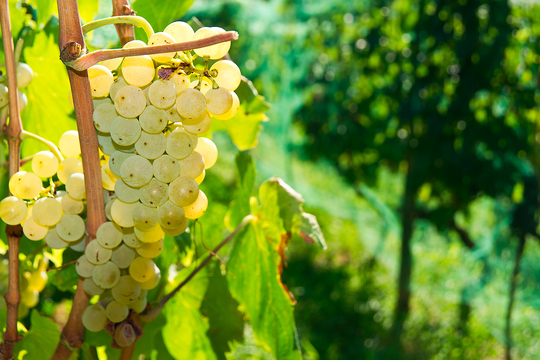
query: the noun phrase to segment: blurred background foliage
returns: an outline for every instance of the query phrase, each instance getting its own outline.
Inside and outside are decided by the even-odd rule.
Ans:
[[[540,359],[540,276],[538,230],[540,116],[537,67],[540,60],[540,6],[533,1],[473,0],[424,1],[296,0],[196,0],[182,20],[237,30],[241,38],[231,46],[231,57],[271,105],[256,147],[250,151],[257,164],[256,187],[271,175],[278,175],[306,198],[305,210],[316,215],[327,240],[328,250],[323,252],[293,240],[289,246],[283,280],[297,300],[295,311],[297,339],[305,359]],[[242,316],[226,288],[217,261],[204,274],[211,286],[197,304],[209,323],[208,338],[218,359],[272,359],[271,355],[256,344],[251,327],[242,325]],[[241,146],[224,131],[211,134],[221,152],[217,163],[201,187],[213,201],[203,223],[205,233],[220,234],[226,230],[223,221],[236,190],[235,154],[256,144],[253,132],[265,118],[259,116],[249,124],[249,142]],[[40,103],[43,93],[29,94],[28,118],[42,118],[50,101],[66,102],[67,92],[56,83],[45,81],[47,74],[58,77],[62,70],[45,66],[59,56],[48,36],[58,32],[53,18],[38,35],[18,29],[34,47],[23,52],[23,57],[41,77],[50,99]],[[161,2],[137,0],[132,6],[155,23],[166,23],[179,18],[192,1],[165,0]],[[145,358],[181,358],[167,350],[167,339],[159,334],[166,321],[162,318],[145,331],[154,335],[143,342]],[[60,322],[65,314],[52,306],[70,296],[71,286],[62,293],[50,285],[36,308]],[[117,39],[113,26],[94,32],[89,40],[90,48],[115,47]],[[178,239],[170,250],[179,250],[186,267],[198,250],[188,247],[189,238]],[[104,0],[88,13],[103,17],[111,15],[110,0]],[[61,289],[72,274],[68,271],[50,275],[53,284]],[[212,308],[209,299],[217,297],[224,300],[222,308]],[[100,347],[106,340],[89,337],[88,344]],[[55,128],[48,138],[55,141],[59,134]],[[54,2],[44,0],[31,2],[43,6]],[[219,238],[204,239],[211,247]],[[24,151],[35,152],[31,142]],[[55,118],[73,114],[49,114]],[[14,15],[25,17],[23,9]],[[109,351],[111,360],[119,355]]]

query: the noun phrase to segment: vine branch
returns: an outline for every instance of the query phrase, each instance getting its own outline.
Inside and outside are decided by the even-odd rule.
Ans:
[[[90,22],[82,26],[83,35],[87,33],[96,29],[103,26],[115,24],[126,24],[142,28],[145,32],[149,39],[154,33],[153,29],[149,23],[144,18],[137,16],[115,16],[101,19]]]
[[[16,63],[13,40],[12,38],[9,8],[8,0],[0,0],[0,22],[5,59],[7,77],[9,109],[9,122],[6,128],[3,129],[8,141],[9,157],[9,177],[19,171],[20,149],[21,142],[20,135],[22,128],[21,118],[20,118],[16,70]],[[22,229],[20,225],[13,226],[9,224],[6,229],[9,250],[8,259],[9,263],[8,267],[9,271],[8,278],[8,290],[5,296],[7,311],[6,330],[3,337],[4,341],[1,351],[2,355],[2,359],[12,359],[14,346],[18,340],[17,321],[20,298],[19,283],[19,245],[22,234]]]
[[[21,140],[23,140],[28,137],[28,138],[32,138],[41,142],[47,146],[55,155],[59,160],[60,161],[64,160],[64,158],[58,148],[54,143],[26,130],[22,130],[20,136]]]
[[[134,16],[136,13],[130,6],[129,0],[113,0],[113,16]],[[115,24],[116,29],[122,46],[126,44],[126,43],[135,39],[134,26],[127,24]]]
[[[86,227],[87,233],[86,244],[95,238],[97,229],[105,220],[104,204],[101,175],[101,167],[97,149],[98,145],[97,136],[93,123],[93,108],[90,85],[87,71],[77,71],[69,66],[67,69],[73,96],[73,100],[81,149],[81,155],[85,177],[85,185],[87,196],[87,222]],[[81,347],[84,341],[84,328],[82,322],[82,315],[90,300],[83,287],[83,279],[79,278],[68,320],[62,332],[60,341],[52,358],[56,360],[68,360],[73,350]],[[77,0],[57,0],[58,8],[60,29],[59,40],[59,46],[61,50],[68,48],[70,44],[77,44],[81,49],[85,49],[83,33],[81,28]]]
[[[115,58],[156,54],[160,53],[184,51],[201,48],[225,42],[237,40],[239,35],[236,31],[229,31],[202,39],[162,45],[154,45],[145,47],[124,49],[115,49],[97,50],[88,54],[79,56],[84,53],[83,48],[77,43],[66,44],[62,51],[62,59],[67,66],[75,70],[80,71],[85,70],[92,66],[97,64],[102,61]]]

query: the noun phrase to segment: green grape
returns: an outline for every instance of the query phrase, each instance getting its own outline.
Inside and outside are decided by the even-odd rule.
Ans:
[[[161,273],[159,269],[155,264],[154,266],[154,275],[147,281],[140,284],[142,290],[150,290],[156,287],[158,284],[161,278]]]
[[[219,44],[220,46],[220,50],[212,57],[210,58],[215,59],[220,59],[227,55],[229,51],[231,46],[231,42],[229,40],[228,42],[224,42]],[[216,30],[218,34],[226,32],[225,30],[219,27],[211,27],[211,29]]]
[[[106,190],[110,191],[114,191],[115,187],[115,184],[118,179],[110,170],[107,161],[101,168],[102,187]]]
[[[144,94],[146,98],[146,106],[150,106],[151,104],[149,98],[149,91],[150,85],[149,85],[147,86],[146,86],[142,88],[140,89],[142,89]]]
[[[203,94],[198,90],[189,88],[184,90],[178,95],[176,103],[176,107],[178,114],[184,118],[197,118],[201,116],[206,109],[206,99]]]
[[[199,89],[202,94],[205,95],[208,90],[212,89],[212,83],[208,78],[204,77],[202,79],[193,81],[189,84],[188,88],[195,89],[200,83]]]
[[[184,129],[189,133],[199,135],[206,133],[210,128],[212,120],[210,114],[207,112],[205,112],[204,118],[202,121],[195,125],[184,125]]]
[[[45,178],[49,178],[53,176],[58,171],[59,165],[59,161],[57,157],[53,153],[49,151],[40,151],[34,155],[31,163],[33,172],[40,177]]]
[[[205,177],[205,173],[206,173],[204,169],[203,171],[199,176],[194,179],[199,185],[202,183]]]
[[[156,267],[155,263],[151,259],[143,257],[139,257],[134,259],[129,268],[129,273],[134,280],[140,283],[146,282],[146,281],[150,280],[155,273],[157,267]]]
[[[167,114],[165,110],[159,109],[151,105],[148,105],[139,117],[140,126],[145,132],[153,134],[160,134],[164,130],[167,125]]]
[[[93,278],[88,277],[90,278],[86,278],[83,282],[83,287],[85,291],[88,295],[93,296],[101,295],[104,291],[104,289],[100,287],[94,282]]]
[[[93,97],[100,97],[107,96],[112,85],[114,81],[114,78],[110,70],[106,67],[102,65],[95,65],[88,68],[88,76]]]
[[[205,95],[207,102],[207,110],[212,114],[219,115],[223,115],[232,108],[233,102],[233,98],[230,92],[222,87],[217,89],[210,89]]]
[[[144,157],[144,158],[152,160],[157,158],[162,155],[165,151],[167,142],[167,139],[163,133],[155,134],[147,133],[143,131],[139,139],[135,144],[135,148],[138,154]]]
[[[175,39],[169,34],[164,32],[158,32],[149,37],[148,44],[149,46],[171,44],[175,43]],[[170,62],[173,57],[177,54],[173,51],[173,52],[153,54],[149,55],[153,60],[159,63],[165,63]]]
[[[71,242],[79,240],[85,233],[85,227],[84,220],[78,215],[64,215],[57,224],[56,229],[59,237],[65,241]]]
[[[85,248],[85,239],[83,238],[78,241],[68,243],[71,250],[78,252],[84,252]]]
[[[33,71],[30,66],[25,63],[23,63],[19,62],[16,67],[17,86],[19,89],[26,88],[32,80],[33,78]]]
[[[182,159],[187,157],[196,147],[197,143],[193,141],[193,137],[184,130],[179,128],[171,132],[166,139],[166,148],[167,154],[177,159]]]
[[[164,243],[163,239],[158,240],[160,241],[149,243],[145,243],[141,246],[136,249],[136,251],[141,257],[150,258],[154,258],[158,256],[163,251]]]
[[[177,95],[184,90],[187,89],[190,83],[189,78],[186,74],[178,73],[174,73],[169,79],[169,81],[173,83],[175,86]]]
[[[130,41],[123,46],[124,49],[133,48],[146,47],[147,45],[147,44],[140,40],[133,40],[131,41]]]
[[[135,235],[137,239],[144,243],[147,243],[156,242],[163,238],[164,234],[164,233],[158,223],[154,227],[149,230],[144,231],[139,229],[135,227],[134,229]]]
[[[120,65],[121,65],[123,58],[112,58],[114,59],[109,59],[102,61],[101,65],[105,66],[107,68],[112,71],[113,71],[117,70]]]
[[[116,247],[122,243],[123,233],[121,227],[116,224],[112,222],[105,222],[101,224],[96,233],[96,239],[101,246],[107,249],[112,249]]]
[[[29,281],[28,288],[30,290],[34,290],[40,292],[45,288],[48,279],[47,272],[45,269],[41,270],[37,270],[32,272],[29,279],[27,280]]]
[[[114,99],[118,91],[119,90],[123,87],[127,85],[128,85],[124,78],[122,76],[118,76],[114,81],[115,82],[111,85],[110,92],[109,97],[110,95],[110,99]],[[108,103],[113,104],[112,100]]]
[[[114,300],[107,305],[106,309],[106,313],[107,317],[111,322],[115,323],[119,323],[126,319],[129,314],[129,310],[127,306],[120,303]]]
[[[105,103],[94,108],[93,116],[93,120],[95,128],[102,133],[109,133],[111,128],[112,123],[117,116],[116,109],[112,103]]]
[[[128,268],[131,263],[136,256],[136,252],[132,249],[124,244],[121,244],[117,249],[113,250],[113,255],[112,253],[111,261],[117,265],[121,269]]]
[[[139,299],[131,303],[129,307],[134,311],[137,313],[141,313],[142,312],[146,309],[147,305],[147,299],[145,298],[141,299]]]
[[[96,265],[93,270],[92,277],[96,285],[104,289],[109,289],[114,287],[118,282],[120,278],[120,270],[115,264],[110,261],[100,265]]]
[[[220,60],[213,64],[210,70],[211,74],[213,69],[217,72],[217,76],[214,77],[214,79],[221,89],[223,88],[229,91],[233,91],[237,89],[241,82],[241,73],[239,67],[233,62],[229,60]]]
[[[6,224],[11,225],[15,225],[20,224],[26,219],[27,215],[27,206],[25,202],[21,199],[14,196],[10,196],[3,199],[0,203],[0,217]]]
[[[181,123],[183,126],[190,125],[197,125],[201,123],[206,120],[206,118],[211,116],[211,114],[207,111],[205,111],[202,115],[197,118],[188,119],[186,118],[182,118],[181,116]]]
[[[35,241],[42,240],[46,236],[48,231],[48,227],[40,225],[36,223],[31,215],[26,218],[23,224],[23,232],[26,237],[31,240]]]
[[[140,284],[136,281],[129,275],[122,275],[117,285],[112,288],[112,295],[114,299],[119,303],[125,305],[132,303],[137,300],[140,294]]]
[[[18,183],[22,180],[22,176],[27,173],[24,171],[19,171],[11,176],[11,177],[8,184],[10,194],[14,196],[19,197],[15,191]]]
[[[115,106],[116,110],[122,117],[129,118],[135,118],[142,113],[146,106],[146,97],[143,91],[139,88],[137,86],[127,85],[118,90],[114,99]],[[133,58],[125,58],[127,60]],[[124,76],[127,80],[125,73]]]
[[[107,263],[110,259],[112,255],[112,249],[107,249],[101,246],[97,240],[93,240],[89,242],[84,251],[87,259],[91,264],[96,265],[101,265]]]
[[[175,205],[169,200],[162,205],[158,209],[158,221],[162,229],[172,229],[179,228],[183,224],[185,217],[185,213],[183,208]]]
[[[65,184],[70,176],[74,173],[83,173],[83,169],[81,160],[73,157],[68,157],[61,161],[57,173],[57,175],[60,181]]]
[[[146,185],[140,189],[140,201],[145,205],[151,207],[157,207],[163,205],[168,199],[168,185],[160,181],[154,178]]]
[[[197,182],[192,178],[185,176],[180,176],[169,184],[169,196],[170,200],[173,204],[177,206],[184,207],[192,204],[196,201],[199,194],[199,188]]]
[[[240,102],[238,97],[234,91],[232,91],[231,94],[233,102],[231,107],[228,111],[221,115],[212,114],[213,117],[219,120],[228,120],[234,117],[237,113],[240,107]]]
[[[140,197],[140,190],[136,188],[133,188],[125,184],[121,178],[116,183],[114,188],[117,198],[125,203],[134,203],[139,201]]]
[[[81,200],[86,198],[85,188],[84,175],[81,173],[74,173],[66,180],[66,191],[70,197],[76,200]]]
[[[52,249],[63,249],[69,246],[69,243],[64,241],[58,236],[55,228],[50,228],[47,233],[47,234],[44,239],[46,244]]]
[[[180,175],[180,166],[177,160],[172,157],[168,155],[163,155],[153,161],[153,173],[156,179],[160,181],[165,183],[169,183],[175,179]]]
[[[122,65],[122,75],[127,83],[134,86],[142,87],[150,84],[153,79],[155,74],[155,70],[154,63],[150,56],[146,55],[142,55],[140,56],[126,57]],[[146,104],[146,98],[145,101]]]
[[[141,203],[136,203],[133,212],[133,218],[135,229],[143,230],[149,230],[157,224],[157,209],[145,205]]]
[[[191,219],[196,219],[200,217],[206,212],[208,204],[208,200],[205,194],[200,189],[199,191],[199,195],[197,199],[194,203],[187,207],[184,207],[185,214],[186,218]]]
[[[190,25],[184,22],[180,21],[176,21],[168,25],[164,30],[164,32],[170,35],[174,38],[175,42],[181,42],[188,41],[192,40],[194,32]]]
[[[94,332],[98,332],[104,329],[105,325],[107,321],[107,318],[105,310],[102,306],[98,304],[94,304],[87,307],[84,311],[82,317],[82,322],[85,328],[89,331]]]
[[[73,199],[68,195],[66,194],[60,198],[62,208],[65,214],[70,215],[74,215],[81,214],[84,210],[84,204],[82,200],[77,200]]]
[[[113,121],[110,128],[110,136],[113,141],[117,144],[123,146],[129,146],[135,144],[139,138],[141,134],[141,128],[138,119],[125,118],[118,115]]]
[[[94,98],[92,99],[93,107],[94,109],[98,107],[99,105],[104,104],[113,104],[112,100],[108,97],[104,97],[102,98]],[[71,96],[71,91],[70,94],[70,102],[72,101]],[[73,108],[73,104],[71,104],[72,106]]]
[[[167,109],[175,104],[176,98],[177,93],[175,84],[173,82],[166,80],[155,80],[150,86],[148,92],[148,97],[151,104],[158,108],[163,109]]]
[[[109,221],[113,221],[112,218],[111,212],[112,206],[114,203],[116,199],[111,199],[110,201],[106,202],[105,207],[105,213],[106,217]]]
[[[116,199],[112,205],[111,210],[111,217],[114,222],[122,227],[133,227],[134,225],[132,213],[136,203],[125,203],[120,200]]]
[[[195,150],[200,153],[204,160],[204,164],[205,164],[204,168],[207,169],[211,168],[216,163],[218,156],[218,150],[214,142],[208,138],[200,137]]]
[[[8,94],[8,89],[6,85],[0,84],[0,108],[2,108],[7,105],[9,101]]]
[[[166,112],[167,120],[171,123],[180,123],[182,120],[176,109],[176,106],[174,106],[166,110]]]
[[[112,140],[110,134],[102,134],[98,133],[97,135],[99,148],[104,155],[110,156],[116,151],[115,144]]]
[[[38,304],[39,300],[39,292],[35,290],[26,289],[20,292],[20,302],[25,305],[29,308],[33,308],[34,307]]]
[[[62,134],[59,141],[59,149],[65,157],[70,158],[77,158],[81,153],[79,138],[78,132],[75,130],[71,130]]]
[[[19,111],[22,112],[25,108],[27,106],[27,102],[28,102],[26,94],[20,91],[18,91],[19,105]],[[8,115],[9,113],[9,108],[8,110]]]
[[[146,159],[138,155],[134,155],[124,160],[121,166],[120,171],[122,180],[128,185],[134,187],[140,187],[145,185],[152,179],[153,175],[153,171],[152,164]]]
[[[109,159],[109,167],[112,173],[117,176],[121,177],[120,169],[122,164],[124,160],[133,155],[135,154],[131,153],[127,153],[122,151],[116,150],[118,151],[113,152]]]
[[[212,59],[218,59],[216,56],[222,52],[221,44],[218,44],[192,50],[199,56],[204,57],[208,57]],[[207,27],[202,27],[194,33],[192,40],[198,40],[206,38],[218,34],[217,30]]]
[[[87,255],[84,255],[80,256],[76,263],[76,271],[79,276],[86,278],[91,277],[94,269],[95,265],[89,262],[86,256]]]
[[[194,179],[198,177],[204,170],[205,165],[204,160],[201,154],[194,150],[189,156],[184,159],[179,160],[180,167],[182,176],[186,176],[190,177]]]
[[[131,248],[136,248],[141,247],[143,243],[136,238],[136,237],[133,226],[128,228],[123,228],[123,242],[128,246]]]
[[[36,197],[41,193],[42,187],[42,181],[36,174],[28,172],[20,171],[14,175],[15,179],[13,185],[14,193],[18,197],[24,199],[32,199]]]

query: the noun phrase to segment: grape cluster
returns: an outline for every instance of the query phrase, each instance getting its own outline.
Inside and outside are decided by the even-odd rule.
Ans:
[[[62,249],[69,246],[78,251],[84,251],[85,222],[81,216],[85,208],[85,189],[82,163],[79,157],[80,153],[78,131],[68,131],[61,136],[59,143],[59,148],[66,158],[60,159],[50,151],[40,151],[33,156],[31,163],[33,172],[19,171],[10,178],[9,187],[11,195],[3,199],[0,203],[0,218],[8,225],[22,225],[24,235],[30,240],[37,241],[44,239],[48,246],[54,249]],[[44,181],[49,183],[47,187],[43,187]],[[59,190],[59,186],[65,186],[65,190]]]
[[[16,67],[17,88],[21,89],[25,88],[29,85],[33,78],[33,71],[30,66],[25,63],[19,62]],[[0,108],[4,107],[9,103],[8,94],[8,89],[6,85],[0,83]],[[19,90],[18,92],[19,104],[19,110],[23,111],[27,104],[27,98],[26,94]]]
[[[48,259],[41,256],[37,256],[34,262],[36,265],[34,268],[34,264],[30,264],[29,269],[23,271],[20,275],[20,293],[19,316],[24,317],[28,314],[29,310],[37,305],[39,301],[39,293],[45,288],[48,278],[47,271],[46,271],[48,264]]]
[[[227,54],[231,43],[223,43],[193,51],[139,56],[108,60],[89,69],[90,85],[94,101],[93,121],[97,131],[102,163],[103,188],[111,192],[104,207],[108,221],[98,229],[96,240],[89,243],[84,254],[77,262],[77,271],[84,279],[84,288],[90,296],[100,296],[99,301],[85,309],[82,321],[89,331],[101,331],[109,321],[116,323],[124,321],[132,310],[139,313],[147,306],[146,291],[156,287],[160,279],[160,271],[152,259],[162,253],[164,234],[175,236],[185,232],[189,219],[196,219],[203,215],[208,205],[208,198],[199,188],[207,170],[215,164],[218,155],[216,146],[210,139],[198,136],[208,131],[213,118],[225,121],[235,116],[239,108],[238,96],[234,92],[241,82],[240,69],[230,60],[218,60],[211,67],[208,61],[220,59]],[[196,32],[185,22],[175,22],[149,38],[148,45],[158,45],[199,39],[217,34],[225,30],[218,28],[201,28]],[[148,46],[143,42],[135,39],[123,47],[128,48]],[[195,58],[202,58],[204,65],[199,66],[194,63]]]

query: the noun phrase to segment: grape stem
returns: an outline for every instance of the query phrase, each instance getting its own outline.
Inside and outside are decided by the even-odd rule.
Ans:
[[[97,50],[88,54],[84,55],[84,51],[76,51],[72,52],[68,47],[82,49],[80,45],[67,44],[62,52],[65,56],[63,59],[65,65],[77,71],[85,70],[92,66],[97,64],[102,61],[115,58],[157,54],[170,52],[174,52],[190,50],[201,48],[229,41],[234,41],[238,39],[238,33],[235,31],[229,31],[201,39],[170,44],[160,45],[155,45],[137,48]]]
[[[58,267],[48,268],[46,271],[48,272],[54,270],[58,270],[70,265],[74,264],[79,260],[77,259],[66,263],[65,263]]]
[[[101,19],[90,22],[82,26],[83,35],[89,32],[106,25],[117,24],[128,24],[133,26],[142,28],[145,32],[148,38],[149,39],[154,33],[152,26],[144,18],[137,16],[115,16]]]
[[[20,115],[16,70],[16,58],[12,36],[8,0],[0,0],[0,23],[6,68],[10,119],[9,123],[6,127],[2,126],[2,130],[6,136],[8,142],[9,156],[9,173],[10,177],[19,171],[20,151],[22,125]],[[18,311],[20,300],[19,277],[19,246],[22,235],[22,227],[19,225],[6,225],[6,233],[8,241],[8,267],[9,271],[8,276],[8,288],[5,298],[7,310],[6,330],[3,336],[4,342],[1,348],[2,359],[12,359],[15,344],[19,339],[17,328],[17,323]]]
[[[20,137],[22,141],[26,138],[32,138],[41,142],[47,146],[55,155],[59,160],[60,161],[64,160],[64,158],[56,145],[50,141],[43,138],[37,135],[32,133],[25,130],[21,130]]]

